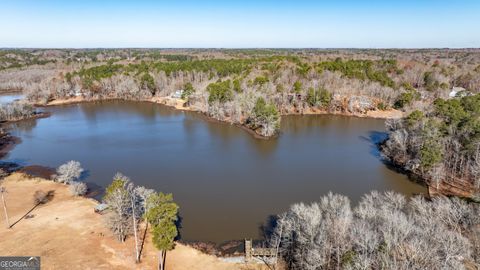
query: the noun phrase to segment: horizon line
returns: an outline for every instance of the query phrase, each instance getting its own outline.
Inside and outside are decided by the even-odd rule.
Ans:
[[[256,49],[267,50],[337,50],[341,49],[350,50],[430,50],[434,49],[441,50],[461,50],[476,49],[480,49],[480,47],[24,47],[21,46],[17,47],[0,47],[0,50],[19,49],[51,49],[68,50],[91,49],[163,49],[167,50],[172,49],[182,49],[186,50],[205,49],[230,50],[252,50]]]

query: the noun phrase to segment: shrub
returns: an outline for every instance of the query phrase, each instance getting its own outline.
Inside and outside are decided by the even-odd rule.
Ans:
[[[61,182],[59,183],[69,184],[69,183],[78,179],[83,171],[83,169],[81,166],[80,162],[72,160],[58,167],[56,181]]]
[[[412,126],[419,121],[424,118],[424,113],[418,110],[415,110],[406,117],[406,121],[408,125],[408,126]]]
[[[410,91],[415,91],[416,89],[411,85],[412,84],[408,82],[404,82],[401,84],[401,88],[402,86],[405,90]]]
[[[254,79],[254,84],[257,85],[262,86],[270,81],[269,80],[267,77],[263,76],[259,76]]]
[[[293,86],[293,92],[297,93],[297,94],[302,92],[303,88],[303,84],[299,81],[296,81]]]
[[[394,108],[397,109],[401,109],[405,107],[406,106],[411,105],[414,100],[418,100],[419,98],[419,93],[414,90],[410,90],[399,95],[397,99],[394,104]]]
[[[383,111],[388,109],[388,106],[383,102],[379,102],[377,105],[377,107],[378,109]]]
[[[277,84],[276,87],[276,91],[277,93],[281,93],[284,92],[284,86],[281,84]]]
[[[86,194],[88,190],[87,185],[83,182],[81,182],[73,181],[69,187],[70,193],[74,196],[82,196]]]
[[[318,91],[317,89],[320,103],[322,106],[326,106],[330,105],[332,98],[332,94],[325,89],[324,88],[320,88]]]
[[[321,88],[314,90],[313,88],[309,88],[309,89],[307,93],[307,102],[311,107],[316,106],[318,105],[322,107],[328,107],[331,101],[332,97],[331,93],[326,90],[327,89]]]
[[[181,97],[182,99],[186,99],[195,92],[195,90],[192,85],[191,83],[186,83],[184,87],[184,89]]]
[[[233,90],[238,93],[244,92],[243,91],[241,87],[241,83],[239,79],[235,79],[234,81],[233,79]]]

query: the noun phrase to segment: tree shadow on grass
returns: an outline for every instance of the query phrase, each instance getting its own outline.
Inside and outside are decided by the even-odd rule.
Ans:
[[[9,228],[12,228],[18,223],[25,218],[35,209],[40,205],[45,204],[49,202],[54,199],[55,191],[53,190],[51,190],[46,193],[45,194],[44,199],[37,202],[35,204],[32,208],[15,222],[12,224],[11,224]]]

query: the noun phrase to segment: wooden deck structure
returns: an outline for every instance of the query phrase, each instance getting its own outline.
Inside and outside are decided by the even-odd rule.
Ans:
[[[254,257],[275,257],[277,256],[276,251],[274,248],[253,248],[252,241],[251,239],[247,240],[246,238],[245,240],[245,258],[247,262],[252,261]]]

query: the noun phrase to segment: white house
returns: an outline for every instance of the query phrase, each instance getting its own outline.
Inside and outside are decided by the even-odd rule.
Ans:
[[[450,93],[449,94],[449,98],[452,98],[462,95],[461,91],[462,92],[464,93],[462,94],[466,94],[466,89],[461,87],[453,87]]]
[[[73,97],[78,97],[83,95],[81,91],[79,90],[81,89],[74,89],[76,90],[71,90],[69,93],[70,96]]]
[[[182,97],[184,90],[177,90],[170,96],[173,98],[180,99]]]

